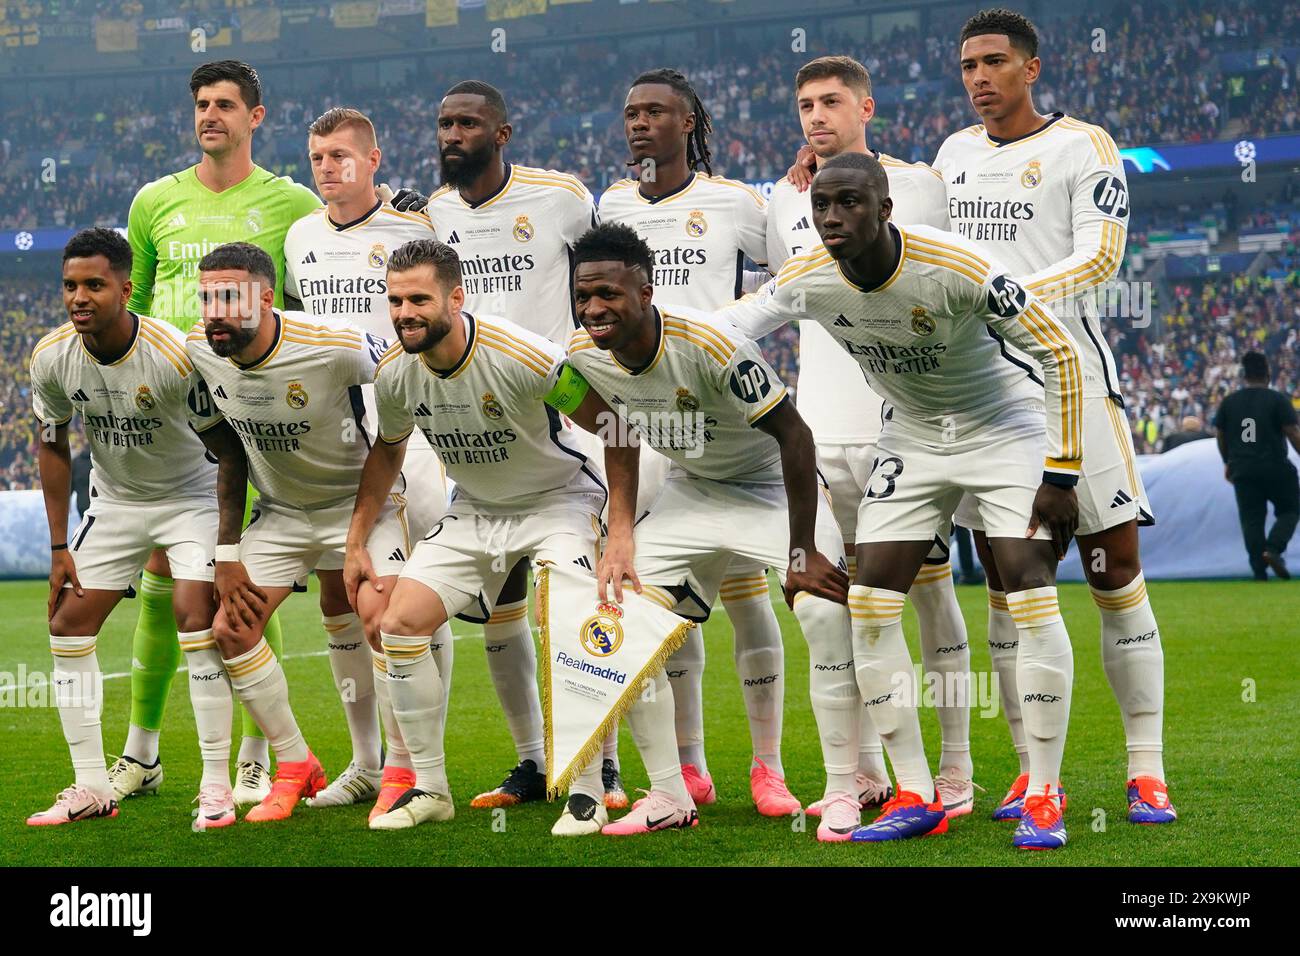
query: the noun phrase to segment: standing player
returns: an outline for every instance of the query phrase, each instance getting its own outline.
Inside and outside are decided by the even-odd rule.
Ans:
[[[827,777],[825,796],[830,806],[850,808],[836,817],[829,808],[817,835],[821,840],[845,840],[859,822],[859,804],[852,790],[856,766],[859,696],[851,675],[852,653],[841,540],[826,496],[818,492],[814,439],[757,346],[726,322],[700,312],[653,305],[654,255],[648,244],[626,225],[604,224],[584,235],[576,249],[575,302],[583,328],[574,333],[569,350],[571,363],[646,443],[672,460],[673,467],[649,515],[636,525],[634,562],[647,597],[694,620],[706,619],[732,560],[777,569],[809,647],[811,701],[818,725]],[[614,835],[642,833],[668,826],[692,825],[696,810],[681,775],[666,781],[651,774],[651,796],[603,832]]]
[[[445,676],[428,652],[429,635],[467,607],[487,611],[517,559],[596,566],[600,515],[606,496],[598,465],[579,453],[562,413],[595,432],[599,415],[610,416],[609,407],[565,364],[563,351],[548,340],[500,317],[464,312],[459,257],[450,246],[427,239],[406,244],[394,253],[389,263],[389,296],[398,342],[382,358],[375,376],[381,440],[370,450],[351,524],[346,571],[349,589],[375,575],[363,546],[401,463],[408,438],[417,428],[436,449],[456,483],[455,497],[445,518],[420,542],[397,583],[382,622],[382,641],[392,682],[393,706],[418,776],[389,812],[372,820],[371,829],[405,829],[426,821],[450,819],[454,813],[444,762]],[[558,836],[596,833],[607,821],[600,761],[594,760],[576,781],[555,831]],[[605,456],[626,500],[611,502],[612,537],[630,544],[634,504],[637,448],[610,446]],[[670,700],[650,707],[664,723],[672,712]],[[672,759],[671,742],[663,750]]]
[[[765,204],[759,193],[741,182],[712,175],[708,137],[712,126],[707,112],[687,78],[677,70],[661,69],[640,74],[631,84],[624,106],[624,129],[636,176],[613,184],[600,199],[600,221],[626,224],[642,237],[654,253],[656,266],[652,281],[661,302],[708,311],[740,296],[745,256],[761,264],[766,261]],[[788,790],[780,757],[785,675],[782,637],[771,602],[764,566],[736,566],[721,586],[722,603],[733,623],[735,661],[745,700],[752,742],[751,793],[760,814],[785,817],[801,808],[799,802]],[[703,732],[703,672],[705,656],[702,628],[694,628],[667,670],[673,683],[679,753],[687,785],[696,804],[714,803],[717,796],[705,758]],[[651,451],[642,456],[638,514],[646,511],[662,489],[670,460]]]
[[[814,321],[799,324],[799,358],[798,407],[817,437],[820,468],[828,483],[837,521],[843,534],[851,576],[855,571],[856,518],[876,456],[875,443],[882,424],[882,401],[867,384],[860,368],[828,331]],[[871,80],[865,67],[848,56],[825,56],[805,64],[794,77],[798,116],[815,164],[844,153],[873,154],[888,172],[893,223],[947,228],[946,197],[941,176],[923,164],[909,164],[869,149],[864,130],[874,114]],[[941,702],[936,708],[942,733],[942,750],[935,784],[950,818],[972,812],[974,797],[969,737],[969,707],[964,695],[970,667],[966,627],[956,598],[946,536],[941,530],[932,552],[908,592],[917,612],[924,672],[942,678]],[[767,266],[775,273],[791,257],[806,254],[817,241],[809,195],[784,178],[775,184],[767,209]],[[879,738],[863,708],[857,790],[863,807],[880,805],[893,796]],[[810,815],[821,811],[816,803],[808,808]]]
[[[248,243],[227,243],[200,260],[200,290],[204,321],[187,338],[187,351],[209,387],[216,409],[241,436],[252,483],[261,495],[253,517],[237,545],[224,523],[217,550],[217,584],[223,602],[212,627],[235,691],[274,747],[278,764],[270,794],[244,817],[255,822],[288,818],[300,797],[313,797],[326,783],[322,767],[307,747],[291,711],[283,670],[262,636],[267,618],[314,569],[319,580],[321,609],[326,621],[348,617],[352,610],[342,581],[343,551],[353,503],[366,456],[361,385],[371,380],[385,341],[341,323],[311,324],[300,314],[274,310],[274,263],[265,251]],[[389,589],[411,548],[404,496],[391,492],[369,542],[382,585]],[[353,639],[363,639],[360,621],[349,625]],[[372,614],[381,614],[383,601],[372,601]],[[230,502],[221,500],[223,520]]]
[[[190,78],[197,142],[203,154],[198,164],[145,185],[137,194],[129,212],[128,235],[134,254],[131,310],[167,321],[186,333],[200,318],[197,293],[198,260],[224,242],[250,241],[267,251],[277,267],[275,302],[280,305],[284,238],[290,225],[320,203],[309,189],[257,166],[252,160],[252,135],[265,118],[261,86],[256,70],[244,63],[227,59],[198,66]],[[131,724],[121,757],[109,772],[119,796],[156,791],[163,777],[157,745],[167,696],[181,654],[170,605],[173,584],[161,552],[152,556],[143,574],[141,612],[133,640]],[[245,712],[234,794],[240,804],[259,801],[269,789],[267,742]],[[267,641],[278,655],[281,639],[278,617],[268,623]]]
[[[1116,275],[1124,252],[1129,200],[1122,160],[1107,131],[1059,113],[1044,117],[1033,108],[1032,88],[1041,73],[1036,30],[1024,16],[1004,9],[977,13],[961,32],[961,71],[972,106],[984,122],[948,137],[934,162],[946,180],[952,228],[1008,265],[1030,291],[1049,304],[1080,345],[1085,395],[1082,419],[1088,458],[1080,477],[1078,545],[1084,571],[1100,613],[1103,667],[1121,709],[1128,749],[1127,794],[1130,822],[1171,823],[1177,816],[1168,796],[1162,760],[1163,654],[1159,630],[1147,596],[1139,554],[1138,525],[1153,523],[1134,455],[1115,366],[1093,301],[1094,291]],[[1025,740],[1010,655],[993,650],[1007,715],[1023,767],[994,818],[1014,818],[1025,793]],[[997,563],[983,533],[975,538],[989,574],[989,640],[991,649],[1014,645],[1015,633]]]
[[[326,202],[292,225],[285,240],[285,290],[312,319],[348,322],[377,337],[387,339],[394,334],[387,299],[386,271],[389,255],[407,241],[432,238],[433,232],[426,213],[398,211],[377,192],[374,179],[382,158],[372,121],[356,109],[333,108],[316,119],[309,128],[308,153],[317,190]],[[372,799],[382,790],[386,804],[412,785],[413,773],[392,712],[377,631],[358,639],[358,615],[351,613],[326,620],[331,668],[342,700],[354,748],[352,763],[309,803],[313,807],[353,804]],[[412,443],[404,471],[412,483],[412,501],[440,506],[446,497],[442,464],[422,438]],[[377,422],[373,385],[362,385],[368,426],[373,429]],[[420,535],[438,515],[411,516]],[[388,732],[388,744],[381,774],[380,718]]]
[[[1064,749],[1072,683],[1072,650],[1057,604],[1054,567],[1067,548],[1078,513],[1074,490],[1082,451],[1079,415],[1082,392],[1078,349],[1070,335],[1029,292],[958,236],[922,225],[903,229],[891,224],[887,174],[874,156],[847,152],[822,163],[811,193],[814,225],[824,245],[788,262],[763,294],[727,312],[763,334],[791,320],[811,319],[827,327],[866,374],[871,385],[893,409],[876,442],[877,457],[857,519],[857,576],[849,594],[858,682],[897,776],[898,791],[877,820],[855,833],[853,839],[874,842],[945,832],[949,820],[936,796],[921,738],[910,658],[901,627],[905,594],[932,545],[935,530],[949,520],[963,492],[974,499],[1008,580],[1008,602],[1020,633],[1018,681],[1031,734],[1029,792],[1014,846],[1045,850],[1065,845],[1066,832],[1054,788]],[[1042,364],[1043,386],[1001,348],[1004,337]]]
[[[65,247],[63,259],[64,302],[71,321],[43,338],[32,353],[31,370],[34,409],[43,435],[37,459],[50,527],[52,560],[49,629],[56,700],[75,773],[75,783],[61,792],[54,806],[27,819],[30,825],[49,825],[117,815],[117,799],[104,763],[101,722],[103,680],[95,647],[104,620],[126,594],[152,551],[163,550],[176,574],[174,611],[191,678],[189,682],[204,763],[195,830],[235,823],[229,773],[231,695],[213,639],[213,560],[218,528],[217,473],[204,448],[223,462],[219,481],[241,499],[246,486],[242,452],[233,431],[214,413],[204,383],[185,354],[183,337],[171,325],[129,312],[131,248],[113,229],[79,231]],[[71,540],[66,537],[71,470],[66,426],[74,414],[82,415],[92,454],[92,502]]]
[[[513,133],[501,91],[482,81],[464,81],[449,89],[439,108],[437,137],[444,184],[430,199],[426,209],[440,237],[459,254],[467,311],[503,317],[563,347],[574,326],[570,288],[571,250],[576,239],[596,221],[592,196],[575,176],[505,162],[504,151]],[[495,599],[493,617],[483,623],[489,669],[520,760],[497,789],[474,797],[470,807],[496,807],[545,798],[545,763],[542,716],[536,676],[536,652],[527,615],[527,560],[519,562]],[[620,781],[613,775],[608,780],[614,805],[627,805]],[[463,615],[464,620],[477,620],[472,609]]]

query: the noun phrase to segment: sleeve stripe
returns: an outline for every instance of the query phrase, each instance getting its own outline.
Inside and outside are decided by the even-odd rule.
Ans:
[[[918,247],[931,254],[946,255],[961,260],[969,260],[967,264],[985,271],[989,269],[989,262],[972,251],[929,238],[920,236],[913,232],[909,231],[907,237],[909,246]]]
[[[946,257],[940,258],[932,258],[923,254],[919,251],[909,248],[905,251],[904,258],[910,260],[940,266],[963,275],[982,287],[988,278],[987,271],[979,272],[973,272],[966,263]]]
[[[414,432],[414,425],[412,425],[405,433],[400,436],[392,438],[386,437],[380,432],[378,436],[385,444],[397,444],[407,439]]]
[[[376,375],[378,375],[379,371],[392,364],[404,353],[388,353],[383,356],[376,367]]]
[[[665,322],[664,335],[668,337],[679,338],[692,343],[707,353],[721,366],[725,367],[729,361],[729,356],[725,355],[709,340],[695,334],[689,330],[675,328],[668,326]]]
[[[416,214],[399,211],[390,207],[383,207],[380,211],[389,215],[412,222],[431,227],[431,221],[426,214]]]
[[[770,412],[788,396],[788,392],[783,384],[779,391],[768,403],[755,413],[748,418],[748,423],[753,426]]]
[[[155,349],[177,372],[182,378],[190,374],[192,368],[187,361],[183,365],[171,351],[159,343],[142,325],[139,333],[141,338]]]
[[[833,261],[828,252],[823,249],[821,253],[815,252],[808,255],[790,258],[782,268],[777,277],[777,285],[780,286],[828,264]]]
[[[585,189],[563,181],[542,179],[535,178],[517,173],[515,177],[516,181],[525,184],[542,186],[563,189],[580,199],[586,200]]]
[[[1067,117],[1060,123],[1063,127],[1086,133],[1090,138],[1101,162],[1106,165],[1117,166],[1121,163],[1112,139],[1106,131],[1100,127],[1080,121],[1071,117]]]
[[[282,337],[284,341],[316,347],[324,347],[343,348],[362,351],[362,347],[358,342],[352,341],[329,339],[309,339],[296,336],[286,332]]]
[[[487,347],[493,349],[514,359],[543,378],[547,376],[548,370],[537,365],[534,360],[514,350],[509,346],[487,337],[482,337],[482,344]]]
[[[1062,455],[1071,460],[1081,458],[1081,444],[1080,429],[1081,425],[1082,381],[1077,355],[1058,334],[1064,330],[1039,304],[1033,304],[1020,317],[1020,321],[1035,337],[1039,342],[1051,350],[1057,361],[1061,379]]]
[[[594,346],[594,343],[584,328],[576,328],[569,337],[567,345],[569,350],[571,350],[589,345]]]
[[[597,347],[593,341],[589,340],[584,341],[578,340],[570,345],[568,352],[573,353],[584,350],[595,349]]]
[[[482,334],[490,336],[503,343],[511,345],[525,354],[529,354],[542,364],[547,365],[554,363],[555,359],[540,349],[497,326],[479,322],[479,330]]]
[[[74,335],[78,334],[72,324],[69,322],[43,337],[34,348],[32,354],[33,359],[40,352],[48,347],[63,341]]]
[[[142,316],[140,333],[146,336],[147,340],[179,362],[185,369],[184,375],[193,371],[193,366],[185,352],[183,347],[174,341],[168,332],[160,331],[150,320],[148,325]]]
[[[343,328],[309,324],[285,316],[284,321],[284,327],[300,334],[316,334],[333,337],[354,338],[360,338],[359,330],[355,331],[347,328]]]
[[[1123,228],[1114,220],[1104,220],[1100,248],[1094,256],[1066,272],[1044,277],[1029,284],[1027,288],[1045,301],[1050,302],[1101,284],[1118,272],[1123,240]]]
[[[665,326],[673,326],[699,335],[712,341],[720,349],[729,354],[733,352],[737,346],[715,329],[705,323],[693,321],[676,316],[669,313],[663,313]]]

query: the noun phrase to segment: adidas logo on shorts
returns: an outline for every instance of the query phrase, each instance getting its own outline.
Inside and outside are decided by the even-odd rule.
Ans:
[[[574,564],[582,567],[588,570],[594,570],[590,561],[586,556],[581,556],[573,561]]]
[[[405,562],[406,558],[403,552],[400,548],[396,548],[389,556],[389,560]]]
[[[1121,488],[1116,494],[1110,507],[1115,508],[1121,507],[1132,502],[1132,498],[1123,490]]]

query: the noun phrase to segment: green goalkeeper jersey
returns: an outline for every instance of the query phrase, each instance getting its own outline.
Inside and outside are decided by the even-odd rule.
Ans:
[[[251,174],[240,183],[217,194],[201,183],[197,176],[197,165],[142,186],[131,205],[128,222],[128,237],[133,253],[131,311],[170,322],[186,332],[201,318],[197,294],[199,261],[216,246],[235,241],[250,241],[269,253],[276,265],[276,306],[283,307],[282,289],[285,274],[283,244],[290,225],[322,204],[310,189],[255,165]]]

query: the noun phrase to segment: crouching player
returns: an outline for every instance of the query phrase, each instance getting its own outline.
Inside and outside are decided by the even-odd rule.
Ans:
[[[104,762],[101,726],[102,678],[96,652],[97,635],[110,612],[126,594],[155,547],[166,552],[176,581],[173,606],[191,677],[190,686],[204,764],[194,829],[225,826],[235,821],[229,773],[232,709],[230,690],[213,638],[213,560],[218,528],[217,482],[242,504],[245,488],[244,459],[233,431],[214,411],[203,381],[186,354],[183,336],[169,324],[129,312],[131,248],[114,230],[95,228],[77,233],[63,250],[63,298],[71,321],[42,338],[33,351],[31,366],[33,403],[41,434],[38,464],[51,535],[49,630],[56,701],[74,769],[74,784],[61,792],[52,807],[27,819],[30,825],[51,825],[118,815],[118,807]],[[70,494],[70,457],[67,426],[74,414],[81,414],[92,455],[91,504],[70,540],[66,535]],[[221,475],[205,450],[222,461]]]

